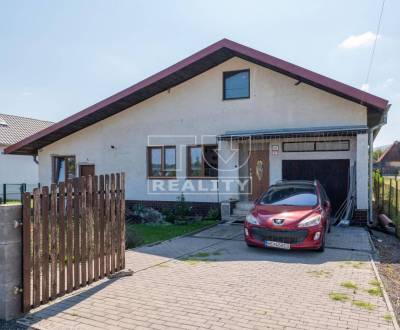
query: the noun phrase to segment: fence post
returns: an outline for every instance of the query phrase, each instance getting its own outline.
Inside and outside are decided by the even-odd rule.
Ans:
[[[26,191],[26,183],[22,183],[20,186],[20,195],[21,205],[23,201],[23,196]]]
[[[391,212],[392,204],[391,206],[392,200],[392,179],[390,179],[389,182],[389,189],[388,204],[389,202],[388,207],[388,217],[391,218]]]
[[[385,211],[385,181],[383,177],[382,179],[382,213],[386,212]]]
[[[22,209],[21,205],[0,205],[0,212],[1,225],[0,236],[0,319],[5,320],[11,320],[21,315],[21,308],[22,296],[20,290],[22,287],[22,241],[21,226],[15,226],[15,221],[21,222],[22,216]]]
[[[396,175],[395,187],[395,191],[396,197],[395,196],[396,201],[395,199],[396,213],[396,217],[398,216],[399,212],[399,207],[398,190],[398,182],[397,177]]]
[[[6,185],[7,184],[3,183],[3,204],[6,204],[7,200],[7,196]]]

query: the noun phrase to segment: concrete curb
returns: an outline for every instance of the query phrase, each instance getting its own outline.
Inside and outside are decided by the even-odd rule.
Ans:
[[[376,277],[380,285],[380,288],[382,292],[383,296],[384,299],[390,314],[392,318],[393,325],[396,330],[400,330],[400,327],[397,321],[392,304],[391,305],[390,299],[386,291],[382,280],[380,276],[374,260],[372,256],[373,255],[370,256],[371,260],[370,260]]]

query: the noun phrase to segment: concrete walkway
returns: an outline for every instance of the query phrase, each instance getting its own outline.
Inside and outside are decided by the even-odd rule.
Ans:
[[[366,291],[374,286],[368,283],[375,279],[369,252],[371,248],[367,232],[361,228],[335,228],[327,242],[330,247],[325,252],[268,250],[249,248],[244,244],[241,225],[219,225],[194,235],[173,240],[150,247],[143,247],[126,253],[127,267],[135,271],[134,276],[111,280],[104,280],[38,309],[19,321],[39,329],[89,329],[93,328],[108,329],[393,329],[393,322],[386,320],[388,309],[382,297],[371,295]],[[356,289],[345,288],[340,284],[350,281],[357,285]]]

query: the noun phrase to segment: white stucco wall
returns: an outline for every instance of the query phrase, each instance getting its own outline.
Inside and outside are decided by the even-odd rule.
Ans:
[[[177,196],[172,194],[159,196],[147,195],[146,160],[146,149],[149,135],[187,135],[187,137],[164,137],[159,139],[163,145],[174,144],[179,151],[181,145],[201,143],[201,135],[218,135],[229,130],[262,129],[344,125],[365,125],[367,118],[365,107],[304,84],[295,86],[296,80],[238,58],[234,58],[184,83],[157,95],[120,113],[73,134],[39,150],[40,171],[39,175],[41,184],[49,184],[51,179],[51,155],[76,155],[77,164],[87,162],[96,164],[96,174],[122,171],[126,172],[126,199],[152,199],[175,200]],[[222,76],[224,71],[250,69],[250,99],[222,101]],[[186,177],[186,150],[182,147],[182,154],[177,153],[178,163],[182,168],[176,172],[178,176]],[[218,200],[219,196],[192,195],[186,198],[193,201]],[[279,166],[273,159],[271,177],[276,180]],[[328,153],[324,153],[324,157],[329,157]],[[210,136],[208,140],[216,140]]]
[[[368,142],[368,134],[357,134],[357,144],[356,177],[356,187],[357,205],[357,209],[368,209],[368,173],[368,162],[369,158],[368,149],[369,151]]]
[[[39,181],[38,166],[34,161],[32,156],[27,156],[3,154],[4,147],[0,146],[0,184],[6,183],[9,184],[22,183],[33,184],[37,185]]]

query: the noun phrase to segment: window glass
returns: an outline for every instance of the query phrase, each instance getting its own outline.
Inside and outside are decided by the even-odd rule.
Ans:
[[[69,179],[73,179],[75,177],[76,167],[76,163],[75,156],[57,156],[53,158],[54,166],[53,164],[54,171],[53,175],[54,181],[54,183],[64,182]]]
[[[150,176],[156,176],[154,177],[160,176],[162,175],[161,160],[161,148],[151,148],[150,151]]]
[[[176,176],[176,152],[175,147],[166,147],[164,153],[164,172],[165,176],[174,177]]]
[[[326,141],[316,142],[316,150],[319,151],[348,151],[350,148],[350,141],[348,140],[344,140],[342,141]]]
[[[175,146],[161,146],[159,147],[148,147],[148,177],[176,177],[176,150]]]
[[[214,146],[204,146],[204,176],[211,177],[217,177],[218,175],[218,160],[217,147],[216,145]]]
[[[250,98],[249,83],[249,77],[250,73],[248,69],[243,71],[227,72],[224,73],[224,99]]]
[[[278,205],[301,206],[314,206],[317,204],[318,200],[316,192],[315,187],[310,186],[292,185],[285,185],[279,186],[272,186],[262,198],[261,200],[261,204],[268,205]]]
[[[56,161],[56,167],[57,165],[56,171],[57,175],[56,176],[56,183],[65,181],[65,159],[63,158],[58,157]]]
[[[189,171],[189,175],[192,176],[201,176],[202,174],[202,151],[201,147],[191,147],[190,150],[190,160],[189,167],[190,165]]]
[[[76,166],[75,161],[75,157],[66,157],[65,161],[66,163],[66,171],[67,179],[73,179],[75,176],[75,170]]]

